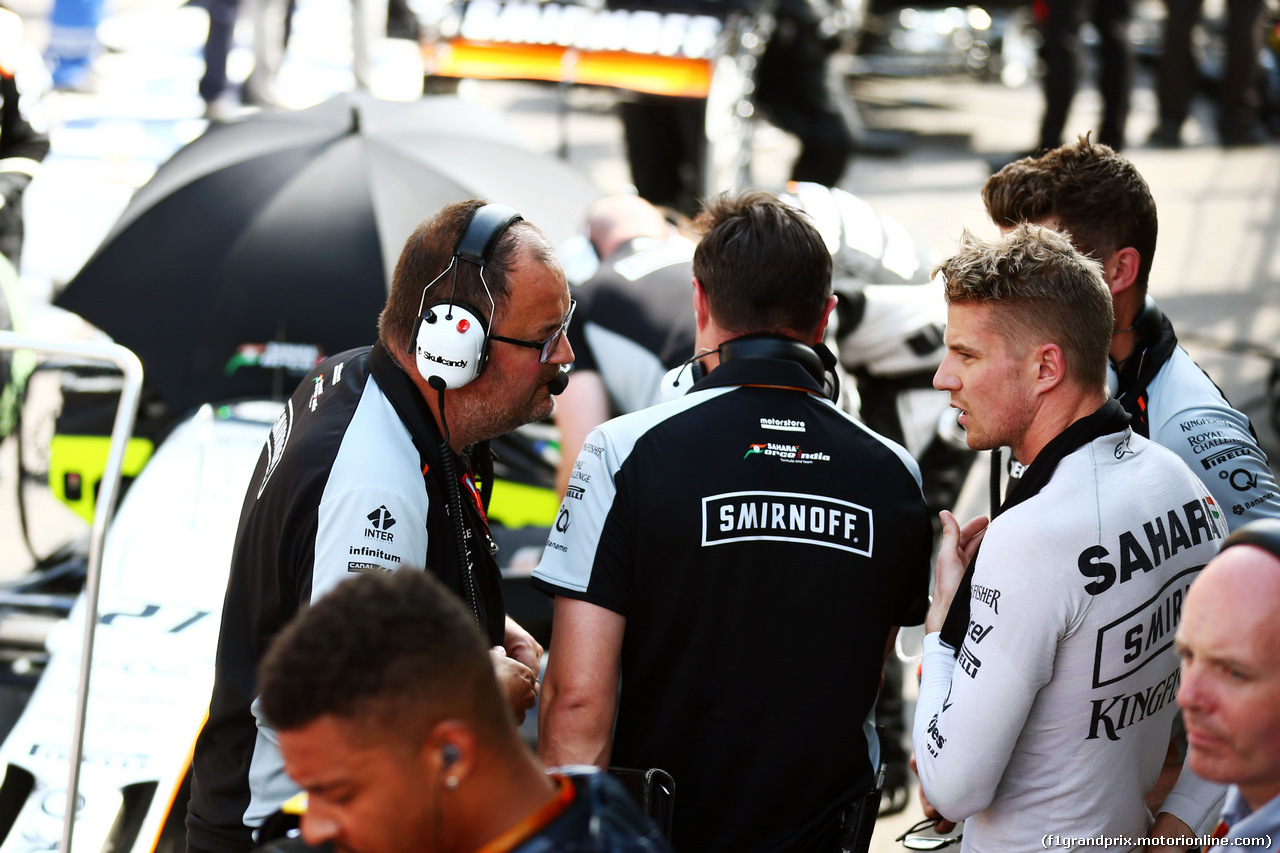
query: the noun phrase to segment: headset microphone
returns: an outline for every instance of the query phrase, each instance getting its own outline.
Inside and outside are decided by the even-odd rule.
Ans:
[[[569,382],[570,365],[561,365],[557,374],[548,384],[548,388],[551,395],[560,395],[565,391]]]

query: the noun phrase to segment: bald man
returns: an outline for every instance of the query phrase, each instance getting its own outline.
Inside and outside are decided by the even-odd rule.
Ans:
[[[597,200],[587,215],[588,236],[602,264],[594,276],[576,290],[578,320],[567,333],[577,356],[573,378],[557,402],[555,420],[561,435],[562,462],[557,473],[557,487],[562,496],[572,484],[573,467],[588,432],[607,419],[647,407],[660,401],[659,383],[665,373],[690,357],[695,349],[692,301],[692,261],[695,244],[676,233],[659,209],[638,196],[616,195]]]
[[[1190,589],[1175,642],[1182,660],[1181,686],[1176,700],[1182,709],[1188,735],[1190,767],[1201,777],[1230,785],[1219,830],[1226,829],[1226,844],[1280,852],[1280,520],[1266,519],[1248,523],[1233,532]],[[1250,839],[1234,844],[1232,839]]]

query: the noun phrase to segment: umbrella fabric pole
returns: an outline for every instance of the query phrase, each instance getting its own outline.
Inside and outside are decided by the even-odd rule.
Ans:
[[[61,853],[70,853],[78,800],[78,790],[94,639],[98,613],[102,555],[106,532],[117,501],[126,447],[134,427],[142,385],[143,372],[141,363],[131,351],[117,344],[55,341],[0,331],[0,349],[22,349],[57,355],[70,355],[113,364],[121,370],[125,379],[113,426],[109,453],[100,487],[90,538],[85,591],[85,624],[71,746],[69,753],[69,772],[65,799]]]

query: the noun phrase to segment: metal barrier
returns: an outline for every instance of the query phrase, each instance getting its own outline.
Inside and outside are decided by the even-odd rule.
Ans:
[[[0,350],[27,350],[50,355],[71,356],[112,364],[121,370],[125,380],[112,429],[109,453],[97,500],[91,529],[85,589],[86,602],[84,632],[71,745],[61,848],[62,853],[70,853],[77,808],[91,665],[98,610],[102,556],[106,532],[119,495],[124,457],[135,423],[143,380],[143,367],[133,352],[114,343],[52,340],[0,330]]]

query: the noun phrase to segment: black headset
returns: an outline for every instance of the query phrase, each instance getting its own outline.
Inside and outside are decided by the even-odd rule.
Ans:
[[[836,373],[837,361],[833,353],[822,343],[810,345],[789,337],[765,333],[747,335],[723,342],[716,350],[723,364],[736,359],[766,358],[792,361],[797,363],[822,386],[824,395],[833,402],[838,402],[840,389],[838,377]],[[699,359],[713,351],[702,351],[685,361],[685,366],[689,364],[694,384],[706,374],[706,370]],[[676,388],[681,385],[681,375],[677,374],[672,383]]]
[[[1238,545],[1251,545],[1263,549],[1280,560],[1280,519],[1264,518],[1251,521],[1233,531],[1224,542],[1222,549]]]
[[[725,363],[738,359],[764,358],[788,360],[798,363],[819,383],[825,383],[826,367],[815,348],[792,338],[773,335],[749,335],[723,342],[718,350],[721,362]]]
[[[474,211],[456,245],[448,267],[424,289],[419,311],[419,325],[409,348],[409,354],[415,356],[417,370],[432,388],[439,390],[460,388],[480,376],[488,360],[489,334],[494,312],[494,304],[491,296],[487,325],[482,318],[486,316],[472,306],[455,300],[451,291],[448,297],[425,305],[426,292],[452,268],[455,291],[459,264],[465,261],[479,267],[481,282],[488,291],[483,273],[500,238],[511,225],[523,218],[514,208],[498,204],[485,204]],[[441,313],[440,306],[447,306]]]

